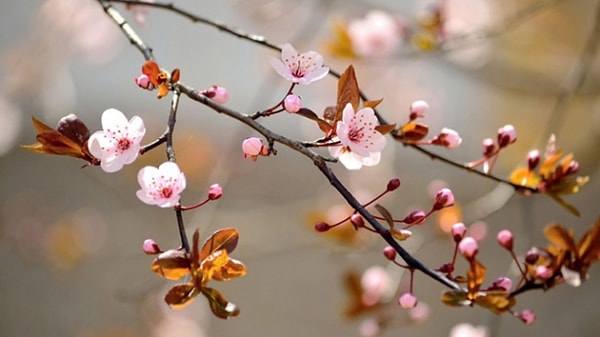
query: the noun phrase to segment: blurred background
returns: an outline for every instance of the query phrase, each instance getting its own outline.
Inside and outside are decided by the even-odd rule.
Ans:
[[[312,228],[316,220],[335,222],[348,214],[343,202],[310,161],[279,145],[277,155],[253,162],[242,158],[240,142],[254,133],[242,125],[184,98],[180,105],[175,142],[178,161],[189,182],[182,200],[185,205],[204,199],[209,185],[219,182],[224,188],[224,197],[184,216],[189,234],[198,227],[204,239],[217,228],[235,226],[240,232],[240,244],[232,256],[246,263],[248,274],[243,278],[212,285],[241,307],[241,316],[226,322],[213,317],[203,297],[178,312],[169,309],[161,299],[172,283],[150,272],[152,257],[142,254],[141,243],[151,237],[163,248],[179,245],[174,212],[144,205],[135,196],[137,170],[146,165],[160,165],[166,158],[162,147],[152,151],[118,173],[109,174],[71,158],[35,155],[18,146],[35,143],[31,115],[52,126],[63,116],[75,112],[92,131],[100,129],[100,116],[105,109],[114,108],[145,119],[147,143],[164,132],[170,102],[134,85],[144,59],[130,44],[94,0],[5,1],[0,2],[0,123],[3,129],[0,135],[0,336],[66,336],[83,337],[134,336],[359,336],[370,331],[375,314],[349,319],[342,314],[352,300],[343,282],[349,270],[359,274],[373,265],[387,268],[380,238],[350,231],[346,236],[317,234]],[[532,148],[544,149],[549,135],[556,134],[559,148],[573,153],[591,182],[566,200],[578,208],[582,217],[576,218],[546,196],[512,196],[512,190],[475,175],[460,171],[390,141],[379,166],[350,173],[338,164],[334,168],[344,183],[363,201],[380,193],[392,176],[401,178],[401,188],[380,202],[399,217],[416,208],[430,208],[432,191],[441,186],[450,186],[460,207],[449,213],[481,237],[481,260],[488,268],[487,284],[499,275],[515,276],[508,254],[495,243],[496,232],[507,227],[515,233],[516,252],[523,254],[532,245],[544,246],[543,227],[556,221],[574,229],[578,238],[599,216],[600,65],[597,50],[600,1],[485,0],[407,1],[228,0],[174,2],[188,11],[259,34],[276,44],[291,42],[299,51],[316,50],[323,54],[327,65],[339,72],[354,63],[360,87],[372,98],[385,98],[379,109],[389,122],[406,122],[410,103],[425,99],[430,105],[425,121],[433,133],[445,126],[459,131],[464,144],[456,150],[433,149],[462,163],[479,158],[482,138],[493,137],[504,124],[515,125],[519,141],[502,152],[493,173],[506,178]],[[153,51],[161,67],[181,69],[183,82],[201,90],[216,84],[227,87],[231,98],[227,105],[245,114],[261,110],[280,100],[289,86],[269,65],[268,59],[278,53],[166,12],[151,8],[142,23],[142,13],[116,5]],[[450,336],[451,329],[460,322],[485,327],[488,336],[595,336],[600,329],[596,308],[600,292],[600,271],[593,265],[589,281],[576,289],[565,284],[546,293],[532,292],[519,297],[516,310],[533,309],[538,319],[531,327],[508,315],[499,317],[478,308],[447,308],[438,301],[443,287],[417,273],[414,286],[420,308],[429,312],[427,319],[393,305],[386,311],[387,325],[380,336]],[[398,27],[389,50],[381,54],[365,49],[349,58],[334,27],[350,27],[376,9],[393,18]],[[451,239],[439,229],[440,217],[416,229],[404,246],[433,268],[451,260]],[[335,102],[337,81],[330,77],[296,90],[306,106],[318,112]],[[314,124],[283,113],[263,122],[284,135],[309,140],[320,136]],[[444,34],[462,37],[432,48],[439,36],[429,35],[437,6],[445,8]],[[406,291],[407,274],[389,267],[390,277]]]

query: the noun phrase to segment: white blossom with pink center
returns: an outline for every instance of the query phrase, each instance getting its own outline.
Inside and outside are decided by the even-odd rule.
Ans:
[[[120,170],[124,165],[132,163],[137,157],[139,153],[141,141],[146,131],[143,121],[139,116],[134,116],[128,121],[123,113],[115,109],[108,109],[103,112],[101,120],[103,129],[92,134],[88,140],[88,148],[95,157],[100,158],[101,164],[101,168],[106,172],[115,172]]]
[[[180,199],[180,193],[186,188],[186,180],[184,175],[181,171],[176,163],[170,162],[166,162],[157,167],[147,166],[141,169],[138,174],[138,182],[141,188],[136,194],[139,199],[143,202],[150,205],[156,205],[163,208],[176,206]]]
[[[350,102],[344,107],[342,119],[337,125],[336,130],[337,136],[342,146],[329,148],[331,155],[339,159],[342,164],[349,170],[359,169],[363,166],[373,166],[379,163],[381,156],[381,152],[386,144],[386,138],[374,128],[379,124],[373,110],[367,107],[355,112]]]
[[[329,68],[323,66],[323,57],[318,53],[314,51],[309,51],[301,54],[297,52],[295,48],[289,44],[282,45],[281,60],[272,57],[269,62],[277,72],[286,79],[299,84],[308,84],[314,81],[324,78],[329,73]]]

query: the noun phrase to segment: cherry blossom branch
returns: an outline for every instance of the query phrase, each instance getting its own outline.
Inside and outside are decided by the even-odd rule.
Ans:
[[[102,0],[98,0],[102,6],[105,12],[121,29],[129,39],[132,45],[134,45],[143,55],[146,60],[153,60],[154,58],[152,53],[152,49],[146,45],[118,11],[108,3],[109,1]]]
[[[461,286],[444,276],[428,268],[401,247],[388,230],[375,219],[345,187],[335,175],[326,162],[336,160],[329,160],[305,147],[302,143],[288,138],[273,132],[254,120],[251,115],[243,114],[221,105],[202,95],[196,90],[181,83],[177,83],[173,85],[174,91],[169,118],[169,124],[166,132],[167,152],[170,161],[175,161],[175,156],[172,147],[172,136],[180,93],[184,94],[190,98],[212,109],[218,113],[222,113],[243,123],[255,130],[267,138],[270,144],[278,142],[310,158],[319,169],[327,178],[333,186],[355,210],[365,218],[385,241],[392,246],[409,266],[420,271],[449,288],[460,290]],[[189,246],[183,225],[182,210],[180,206],[176,206],[175,208],[182,244],[185,250],[189,252]],[[124,33],[129,35],[129,29],[124,29],[127,23],[117,20],[118,16],[111,16],[114,21],[118,23]],[[142,53],[145,58],[149,54]],[[146,49],[137,47],[141,51]]]
[[[224,23],[199,16],[189,12],[171,3],[147,2],[132,0],[98,0],[103,4],[108,2],[113,3],[120,3],[132,5],[137,5],[153,7],[173,12],[186,18],[195,23],[201,23],[215,28],[219,30],[248,41],[276,51],[281,51],[281,47],[269,41],[262,35],[248,33],[236,27]],[[532,193],[538,193],[538,188],[520,185],[494,175],[480,171],[465,164],[437,154],[418,145],[412,144],[404,144],[431,158],[450,165],[456,168],[464,170],[494,181],[511,186],[516,190],[525,191]],[[152,50],[143,44],[136,46],[144,55],[147,61],[152,58],[151,54],[143,53],[147,50]],[[380,124],[389,124],[375,108],[374,110]],[[341,73],[335,71],[330,68],[329,74],[335,78],[340,79]],[[359,95],[364,102],[369,100],[366,94],[361,90],[359,90]],[[131,42],[140,41],[136,34],[134,39],[130,37]],[[128,34],[131,29],[130,26],[127,30],[123,29],[124,33]],[[114,21],[121,26],[121,22],[113,18]],[[561,0],[549,0],[552,1],[563,1]]]

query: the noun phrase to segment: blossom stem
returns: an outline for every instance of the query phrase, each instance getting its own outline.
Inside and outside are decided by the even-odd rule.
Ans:
[[[182,211],[186,211],[195,209],[200,207],[204,205],[210,201],[212,200],[208,198],[207,199],[199,203],[194,204],[189,206],[182,206],[180,207]]]

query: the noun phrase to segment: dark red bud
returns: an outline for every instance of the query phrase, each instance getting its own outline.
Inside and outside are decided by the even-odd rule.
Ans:
[[[330,225],[324,222],[317,222],[314,227],[317,232],[324,232],[328,231],[331,227]]]
[[[401,183],[400,179],[396,178],[394,178],[390,180],[387,185],[387,190],[389,191],[393,191],[398,188],[400,187]]]
[[[386,258],[391,261],[395,260],[397,252],[396,251],[393,247],[389,246],[388,245],[385,249],[384,247],[383,253]]]

